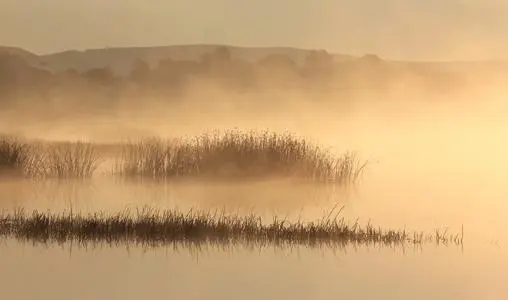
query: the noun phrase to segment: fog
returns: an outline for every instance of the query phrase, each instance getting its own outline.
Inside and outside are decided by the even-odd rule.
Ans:
[[[266,0],[240,4],[235,1],[227,0],[212,3],[201,0],[190,2],[178,0],[169,2],[151,1],[113,1],[54,0],[41,2],[32,0],[3,0],[0,4],[0,44],[22,47],[36,53],[49,53],[71,49],[87,49],[94,48],[208,43],[257,46],[276,46],[283,45],[306,48],[321,48],[333,52],[354,54],[375,53],[383,57],[401,60],[469,60],[506,58],[507,46],[504,36],[508,23],[504,17],[508,8],[506,2],[498,0],[445,0],[437,1],[363,0],[354,2],[343,0],[314,2],[301,0],[272,2]]]
[[[350,193],[317,192],[311,188],[296,187],[286,183],[268,182],[233,187],[190,183],[176,188],[179,200],[171,203],[187,208],[193,205],[209,208],[244,208],[293,215],[304,212],[309,217],[321,217],[324,211],[339,203],[347,207],[346,214],[352,218],[358,217],[398,228],[408,226],[419,229],[431,230],[436,227],[449,226],[456,231],[464,224],[470,234],[497,240],[507,238],[501,230],[507,224],[501,212],[507,208],[505,200],[508,194],[503,181],[508,162],[506,155],[508,146],[504,138],[508,128],[508,104],[503,100],[504,91],[496,87],[457,93],[452,97],[427,96],[423,92],[357,94],[346,101],[335,101],[336,95],[323,93],[316,97],[296,91],[270,91],[238,93],[215,87],[195,86],[188,89],[178,102],[167,102],[157,99],[136,99],[137,107],[129,107],[128,103],[100,115],[74,113],[70,116],[53,119],[40,114],[33,120],[19,108],[4,114],[0,125],[3,131],[31,138],[50,140],[89,140],[99,144],[108,144],[150,136],[171,137],[190,137],[206,132],[236,128],[243,130],[266,130],[292,133],[324,146],[338,153],[345,151],[357,151],[361,158],[370,161],[358,187]],[[101,181],[93,203],[116,203],[113,207],[120,209],[122,204],[132,204],[148,196],[152,188],[139,186],[128,188],[110,185]],[[139,196],[135,200],[132,196],[136,188]]]
[[[508,167],[506,135],[508,131],[508,104],[505,99],[506,90],[492,77],[454,88],[449,92],[440,94],[410,77],[401,76],[400,86],[396,80],[383,89],[358,88],[346,91],[322,89],[322,81],[314,89],[296,88],[267,88],[273,77],[264,77],[262,87],[243,90],[190,80],[177,95],[154,95],[152,90],[142,85],[117,96],[113,105],[92,98],[88,102],[86,95],[99,96],[105,93],[96,85],[74,87],[45,102],[36,98],[23,98],[5,103],[0,113],[0,132],[32,140],[59,141],[85,140],[94,142],[106,160],[89,181],[28,180],[4,176],[0,181],[0,211],[21,207],[57,213],[71,209],[75,212],[117,212],[146,205],[158,208],[192,209],[238,213],[255,213],[269,221],[274,215],[291,220],[317,220],[342,206],[341,215],[348,222],[370,223],[385,229],[422,230],[431,234],[436,228],[458,234],[464,229],[464,247],[423,245],[423,249],[351,247],[343,249],[276,249],[270,246],[260,249],[228,249],[215,245],[192,247],[176,244],[165,249],[147,250],[136,247],[82,248],[77,245],[30,245],[11,240],[2,242],[0,264],[9,276],[2,279],[6,287],[3,293],[6,297],[67,299],[71,295],[81,300],[99,295],[128,299],[139,296],[222,299],[226,290],[232,296],[259,300],[259,294],[251,293],[253,281],[264,295],[292,295],[301,299],[332,298],[342,295],[352,298],[440,298],[445,299],[495,297],[507,292],[504,286],[508,240],[506,213],[508,192],[505,181],[505,171]],[[122,182],[110,174],[113,159],[118,155],[118,143],[148,137],[191,137],[206,132],[234,129],[292,133],[336,152],[354,151],[369,164],[357,185],[349,188],[334,188],[275,179],[252,182],[210,182],[194,180],[161,184],[153,182]],[[33,289],[23,289],[27,282]],[[85,292],[76,294],[76,288]]]
[[[195,247],[177,242],[164,249],[143,249],[137,245],[106,245],[96,248],[77,243],[46,244],[31,240],[2,238],[0,243],[1,299],[90,299],[94,298],[137,299],[141,296],[190,299],[263,298],[282,296],[298,299],[352,298],[361,299],[502,299],[507,292],[505,281],[508,270],[508,189],[506,185],[508,116],[508,65],[499,59],[507,58],[508,2],[497,0],[462,0],[406,1],[399,0],[321,1],[197,1],[1,0],[0,5],[0,139],[4,133],[30,141],[92,141],[104,160],[90,180],[33,180],[0,170],[0,213],[19,208],[52,212],[117,212],[146,205],[162,209],[218,211],[242,214],[253,213],[270,222],[274,215],[293,221],[317,220],[338,210],[347,222],[394,230],[463,233],[463,245],[375,246],[348,245],[343,248],[278,248],[272,244],[253,248],[238,244],[234,249],[206,243]],[[195,178],[165,182],[124,180],[111,174],[122,143],[148,137],[183,138],[229,129],[288,132],[340,154],[352,150],[368,165],[357,184],[346,187],[295,182],[285,178],[264,178],[254,181],[208,181]],[[151,47],[178,44],[195,46]],[[244,45],[244,48],[213,45]]]

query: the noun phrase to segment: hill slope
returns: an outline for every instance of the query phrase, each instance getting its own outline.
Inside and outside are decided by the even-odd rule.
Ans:
[[[180,45],[178,46],[144,47],[110,48],[98,49],[91,49],[83,51],[78,51],[74,50],[38,56],[18,48],[8,47],[0,47],[0,53],[3,48],[5,52],[21,56],[29,63],[33,66],[50,70],[54,72],[60,72],[72,69],[82,72],[95,68],[110,67],[117,75],[125,75],[129,74],[133,63],[137,58],[147,62],[153,67],[162,59],[170,58],[176,60],[192,60],[197,61],[205,54],[211,52],[222,45]],[[230,50],[233,59],[238,59],[253,62],[272,54],[280,54],[287,55],[298,64],[302,64],[305,59],[311,50],[286,47],[243,47],[227,46]],[[334,55],[337,61],[351,59],[353,56],[345,55]]]
[[[137,59],[145,61],[154,67],[163,59],[170,58],[174,60],[189,60],[198,61],[204,54],[209,53],[224,45],[202,44],[204,45],[185,45],[150,47],[134,47],[91,49],[83,51],[73,50],[43,55],[37,55],[21,48],[0,46],[0,53],[8,53],[22,58],[32,66],[53,72],[61,72],[71,69],[81,72],[85,72],[94,68],[110,67],[115,74],[125,76],[130,73],[133,63]],[[508,62],[501,61],[430,62],[390,61],[383,61],[410,68],[457,72],[497,74],[508,72]],[[230,51],[232,58],[251,62],[255,62],[269,55],[276,54],[285,55],[289,57],[300,66],[312,50],[287,47],[247,47],[227,46]],[[332,54],[336,62],[355,60],[359,58],[350,55],[340,54]]]

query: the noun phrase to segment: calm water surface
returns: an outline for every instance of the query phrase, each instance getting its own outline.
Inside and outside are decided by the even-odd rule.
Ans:
[[[356,149],[373,162],[359,187],[348,192],[277,182],[268,182],[242,185],[182,184],[128,184],[100,175],[85,183],[36,182],[17,180],[0,180],[0,209],[24,208],[57,211],[72,209],[87,212],[100,210],[115,211],[147,204],[158,207],[217,209],[241,213],[253,211],[268,218],[275,214],[291,218],[314,219],[321,217],[333,207],[344,205],[343,216],[352,221],[368,222],[388,228],[431,231],[437,228],[457,232],[464,226],[464,247],[424,245],[421,249],[408,248],[350,247],[346,249],[276,249],[268,247],[257,249],[205,247],[199,248],[172,247],[146,250],[134,247],[108,247],[92,249],[53,245],[46,247],[9,240],[0,243],[1,299],[268,299],[503,299],[508,299],[508,234],[506,172],[508,165],[508,146],[505,139],[508,126],[464,119],[451,123],[427,120],[409,128],[396,124],[376,133],[377,127],[364,126],[365,134],[359,129],[351,135],[322,134],[315,137],[340,148],[341,142]]]
[[[83,248],[53,245],[45,246],[8,240],[0,244],[0,260],[2,295],[7,299],[139,299],[144,296],[153,299],[277,299],[289,297],[295,299],[435,299],[503,299],[507,296],[508,260],[506,224],[502,200],[491,197],[488,205],[482,197],[474,198],[466,188],[461,192],[455,190],[455,195],[428,192],[429,183],[406,185],[394,193],[392,187],[365,180],[361,188],[347,193],[313,187],[292,186],[270,182],[244,186],[180,184],[175,185],[145,184],[127,184],[104,178],[97,178],[87,183],[71,183],[16,181],[1,183],[1,208],[21,207],[57,211],[66,210],[70,207],[85,212],[100,210],[115,211],[147,204],[159,207],[222,209],[238,213],[254,211],[268,218],[274,214],[311,219],[319,218],[336,204],[345,205],[343,212],[345,218],[353,221],[359,216],[361,224],[370,221],[381,226],[429,231],[447,226],[456,233],[465,224],[465,247],[425,245],[421,248],[349,247],[345,249],[277,249],[270,247],[249,250],[240,246],[224,249],[212,245],[199,248],[171,247],[146,250],[127,246],[112,247]],[[440,184],[434,183],[433,190],[438,189]],[[458,194],[461,201],[453,201]]]
[[[199,249],[162,249],[145,251],[141,249],[109,248],[82,250],[53,246],[48,248],[22,245],[15,241],[7,241],[1,245],[2,295],[6,299],[176,299],[335,299],[339,298],[354,299],[506,299],[508,288],[505,283],[508,273],[507,251],[492,247],[471,247],[462,253],[457,248],[443,248],[427,247],[423,250],[406,249],[405,253],[400,249],[357,248],[333,252],[325,249],[315,250],[304,249],[280,250],[265,248],[260,250],[232,249],[218,249],[212,246]]]

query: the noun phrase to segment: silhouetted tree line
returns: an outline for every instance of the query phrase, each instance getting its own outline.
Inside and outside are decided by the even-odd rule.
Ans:
[[[231,91],[246,92],[250,90],[276,89],[327,92],[347,95],[357,90],[372,90],[380,92],[396,88],[422,88],[427,90],[442,91],[449,89],[458,82],[458,77],[429,72],[425,70],[385,61],[374,55],[367,55],[358,59],[336,62],[333,56],[323,50],[310,52],[303,65],[299,65],[288,56],[277,54],[267,56],[254,63],[231,58],[230,50],[226,47],[218,47],[215,51],[203,55],[199,61],[179,61],[168,58],[162,60],[154,67],[141,60],[134,61],[129,76],[125,77],[118,76],[109,68],[96,68],[81,73],[73,69],[58,73],[31,66],[17,56],[0,52],[0,105],[14,101],[23,101],[27,99],[37,99],[42,102],[55,103],[65,98],[88,103],[92,102],[107,107],[113,105],[122,98],[141,96],[178,96],[189,88],[198,88],[204,86],[217,87]]]

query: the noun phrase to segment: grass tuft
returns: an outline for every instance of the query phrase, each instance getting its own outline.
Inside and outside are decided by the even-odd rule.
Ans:
[[[128,210],[115,214],[96,213],[85,215],[69,213],[58,214],[34,211],[29,215],[22,209],[7,213],[0,214],[0,236],[7,238],[15,238],[22,241],[30,241],[44,244],[74,242],[84,246],[90,243],[107,243],[111,244],[128,243],[149,246],[161,246],[178,242],[184,242],[234,244],[284,244],[305,246],[363,244],[377,244],[387,246],[411,244],[422,244],[426,241],[441,244],[451,243],[461,245],[463,235],[453,235],[446,232],[426,235],[422,232],[410,232],[403,230],[382,229],[369,224],[363,227],[357,223],[349,224],[342,218],[338,217],[340,211],[332,216],[333,211],[318,221],[306,222],[292,222],[276,217],[270,222],[263,222],[260,217],[253,214],[245,216],[229,215],[222,212],[209,213],[190,210],[187,214],[176,210],[161,210],[145,207],[132,212]]]
[[[14,138],[6,136],[0,136],[0,173],[7,173],[11,174],[16,173],[22,173],[23,171],[24,164],[28,157],[29,149],[28,145]]]
[[[12,171],[20,175],[31,178],[90,178],[99,165],[99,157],[92,144],[80,142],[70,142],[45,144],[35,143],[23,143],[14,139],[4,138],[0,138],[0,171]]]
[[[75,143],[66,142],[49,146],[45,154],[43,161],[43,173],[45,177],[68,178],[88,178],[92,177],[94,171],[98,168],[100,160],[98,155],[92,143],[77,142]]]
[[[262,132],[243,132],[234,130],[227,131],[223,134],[204,134],[193,139],[183,140],[176,140],[146,139],[136,143],[127,144],[115,169],[118,174],[128,177],[148,177],[162,179],[185,177],[240,179],[246,179],[272,177],[283,177],[323,182],[331,182],[341,184],[356,183],[368,163],[359,161],[355,153],[347,153],[337,157],[324,149],[289,134]]]

